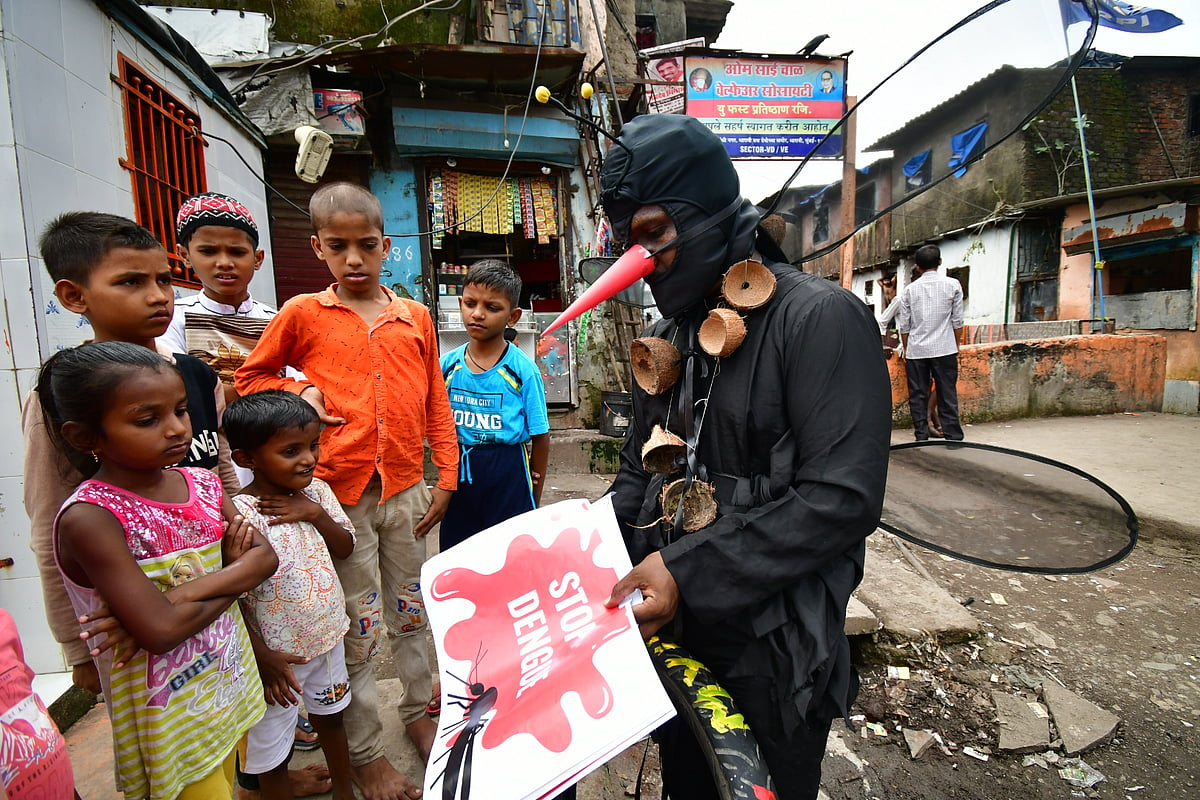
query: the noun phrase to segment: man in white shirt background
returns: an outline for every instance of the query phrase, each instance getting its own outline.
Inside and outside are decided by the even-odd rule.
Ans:
[[[962,441],[964,436],[958,414],[957,387],[959,341],[963,322],[963,296],[961,283],[938,272],[942,262],[939,247],[926,244],[915,252],[914,261],[921,275],[903,291],[896,320],[902,339],[910,403],[916,441],[927,441],[930,435],[927,412],[931,384],[936,386],[938,411],[945,438],[951,441]]]

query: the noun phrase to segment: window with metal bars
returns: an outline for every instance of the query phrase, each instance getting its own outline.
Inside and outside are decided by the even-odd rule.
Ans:
[[[195,194],[206,191],[206,180],[203,144],[198,134],[201,123],[199,115],[168,92],[129,59],[119,56],[120,76],[115,79],[123,89],[127,154],[119,163],[130,172],[137,222],[147,228],[162,242],[170,261],[174,283],[199,289],[199,283],[194,274],[175,253],[175,215],[183,200]]]

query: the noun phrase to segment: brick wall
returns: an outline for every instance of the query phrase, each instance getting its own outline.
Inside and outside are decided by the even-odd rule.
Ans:
[[[1164,180],[1194,175],[1200,170],[1200,137],[1188,136],[1189,96],[1200,93],[1200,67],[1192,66],[1185,60],[1180,68],[1125,66],[1119,69],[1087,68],[1076,73],[1081,108],[1090,125],[1085,131],[1090,154],[1093,188],[1098,189]],[[1069,87],[1060,93],[1033,125],[1051,144],[1057,139],[1077,148],[1074,105]],[[1033,130],[1023,133],[1027,156],[1025,196],[1029,199],[1059,195],[1055,172],[1049,156],[1032,150],[1041,141]],[[1085,191],[1083,168],[1076,164],[1067,171],[1063,194]]]

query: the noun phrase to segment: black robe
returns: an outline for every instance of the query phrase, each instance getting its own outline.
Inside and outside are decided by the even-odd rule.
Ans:
[[[641,448],[656,423],[684,436],[676,390],[653,397],[634,386],[632,423],[622,450],[620,471],[612,487],[618,519],[622,522],[634,563],[658,548],[681,593],[682,642],[718,675],[770,675],[778,689],[783,722],[789,731],[810,713],[827,719],[846,712],[856,688],[843,626],[848,599],[862,577],[866,537],[876,529],[882,508],[891,428],[890,386],[874,317],[863,301],[828,281],[776,263],[770,267],[779,284],[767,305],[744,314],[747,336],[737,351],[718,362],[699,351],[690,333],[712,300],[677,318],[658,321],[646,334],[674,341],[682,353],[696,352],[693,398],[700,402],[712,385],[701,430],[696,454],[716,489],[721,514],[712,525],[667,544],[667,526],[650,524],[662,514],[657,500],[664,476],[648,474],[641,465]]]
[[[862,576],[866,537],[874,531],[882,510],[891,428],[890,383],[873,314],[861,300],[834,284],[777,262],[770,267],[779,285],[765,306],[743,314],[748,333],[740,348],[717,363],[698,350],[694,332],[715,300],[713,290],[728,267],[757,253],[770,265],[784,258],[775,242],[758,229],[759,211],[740,195],[739,179],[721,141],[699,121],[685,115],[646,115],[627,122],[601,173],[602,201],[618,242],[632,241],[631,221],[639,208],[656,204],[668,213],[678,233],[671,267],[646,278],[664,319],[649,330],[692,356],[690,400],[700,402],[712,390],[707,404],[684,403],[704,418],[696,448],[696,467],[716,486],[721,515],[708,527],[669,542],[658,524],[661,477],[648,475],[641,466],[641,448],[656,422],[688,439],[677,390],[655,397],[633,388],[633,416],[613,488],[616,509],[635,563],[657,548],[681,591],[681,641],[722,679],[766,675],[788,734],[810,718],[828,720],[849,708],[856,687],[843,625],[848,598]]]

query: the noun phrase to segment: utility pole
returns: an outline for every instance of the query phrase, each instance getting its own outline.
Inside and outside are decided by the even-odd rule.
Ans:
[[[844,134],[844,149],[840,227],[839,236],[845,236],[854,229],[856,214],[857,172],[855,164],[856,140],[856,114],[850,113],[842,126]],[[849,236],[840,248],[840,285],[847,289],[851,289],[854,263],[854,236]],[[846,96],[847,108],[853,108],[856,102],[856,97]]]

